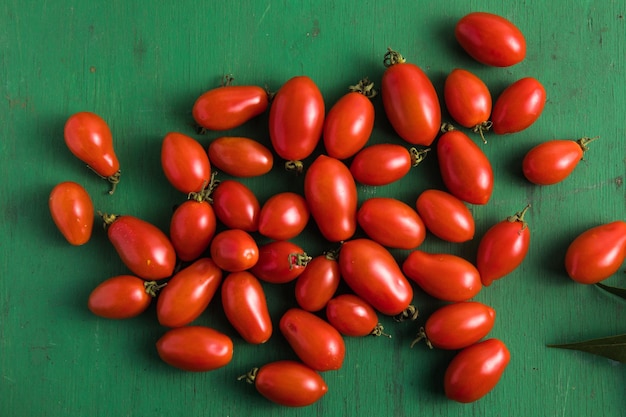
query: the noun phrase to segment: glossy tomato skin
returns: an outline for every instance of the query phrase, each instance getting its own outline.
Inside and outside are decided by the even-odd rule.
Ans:
[[[418,285],[426,293],[438,299],[446,301],[466,301],[477,295],[482,288],[481,278],[477,269],[470,262],[456,255],[442,253],[436,254],[415,250],[410,253],[404,261],[402,267],[404,274]]]
[[[424,241],[426,234],[426,229],[422,220],[416,211],[411,207],[402,201],[388,197],[372,197],[363,202],[357,213],[357,220],[359,225],[371,239],[384,246],[392,248],[405,249],[412,249],[418,247]]]
[[[162,142],[161,153],[161,163],[164,174],[170,183],[178,190],[186,194],[193,192],[199,192],[208,185],[211,178],[211,168],[208,156],[202,145],[194,139],[186,135],[175,132],[171,132],[166,134]]]
[[[492,338],[469,346],[460,351],[449,364],[444,376],[444,390],[447,397],[452,400],[463,403],[468,403],[476,401],[483,397],[496,386],[510,361],[510,352],[504,343],[498,339]]]
[[[571,174],[583,157],[586,147],[578,141],[568,140],[551,140],[533,147],[525,156],[522,163],[522,168],[524,176],[532,183],[539,185],[549,185],[558,183],[564,180]]]
[[[347,285],[357,294],[382,314],[393,316],[400,314],[409,307],[413,297],[413,290],[396,261],[389,251],[379,244],[369,239],[355,239],[346,242],[342,245],[339,255],[339,262],[341,275]]]
[[[238,181],[234,180],[225,180],[220,182],[212,193],[213,206],[217,219],[227,227],[233,229],[240,229],[249,232],[256,232],[258,229],[258,221],[260,209],[260,204],[257,198],[250,188]]]
[[[259,212],[258,229],[260,234],[271,239],[278,240],[286,240],[294,238],[300,234],[305,228],[310,218],[310,212],[305,198],[299,194],[291,192],[282,192],[272,196],[264,203]]]
[[[331,299],[326,306],[326,316],[329,323],[343,335],[354,337],[361,337],[370,335],[374,335],[379,327],[378,316],[374,308],[361,298],[352,294],[342,294]]]
[[[216,234],[213,239],[210,245],[210,251],[211,257],[219,267],[225,271],[231,272],[235,272],[247,270],[255,266],[259,258],[259,249],[255,240],[250,234],[240,229],[227,229]]]
[[[443,182],[450,193],[459,199],[471,204],[482,205],[486,204],[492,195],[494,182],[492,166],[489,160],[480,147],[463,132],[456,130],[452,130],[443,134],[439,139],[437,145],[437,154]]]
[[[343,338],[339,332],[327,322],[312,313],[297,308],[293,308],[286,311],[280,321],[279,326],[281,332],[300,359],[307,365],[317,371],[327,371],[341,369],[345,356],[345,346]]]
[[[565,268],[570,278],[576,282],[584,284],[595,284],[609,277],[618,271],[626,257],[626,222],[619,220],[590,228],[579,235],[570,243],[566,252],[565,261]]]
[[[455,26],[455,37],[463,49],[473,58],[477,61],[487,65],[499,67],[506,67],[514,65],[522,61],[526,55],[526,42],[523,34],[512,22],[500,16],[484,12],[472,12],[461,18]]]
[[[192,322],[202,314],[213,298],[222,280],[222,271],[211,258],[201,258],[175,274],[161,291],[157,300],[156,312],[159,323],[167,327],[182,327]]]
[[[156,343],[157,352],[163,361],[172,366],[186,371],[203,372],[214,370],[225,366],[232,360],[233,350],[232,340],[226,335],[214,329],[202,326],[185,326],[168,330]]]
[[[442,349],[455,350],[462,349],[478,342],[488,334],[494,326],[496,314],[495,310],[489,306],[479,302],[470,301],[449,304],[438,309],[428,318],[425,324],[424,330],[426,337],[431,345],[436,348]]]
[[[418,197],[416,201],[416,208],[419,215],[425,225],[426,229],[441,239],[450,242],[459,243],[468,241],[473,239],[475,231],[475,223],[472,213],[462,201],[453,195],[444,191],[433,189],[429,189],[422,192]]]
[[[306,171],[304,183],[304,195],[309,207],[311,215],[324,238],[331,242],[339,242],[349,239],[355,233],[357,224],[356,218],[357,206],[357,187],[351,172],[340,160],[323,155],[319,155]]]
[[[52,219],[63,236],[71,245],[78,246],[85,244],[90,240],[93,228],[94,218],[94,210],[93,203],[89,194],[80,184],[70,181],[66,181],[58,184],[53,188],[49,196],[48,204]]]
[[[251,272],[258,278],[263,281],[276,284],[286,283],[294,280],[304,271],[308,263],[311,259],[300,246],[290,241],[272,241],[259,247],[259,255],[258,262],[252,267]]]
[[[252,139],[245,137],[229,137],[218,137],[211,142],[208,148],[208,157],[214,167],[230,175],[237,177],[254,177],[263,175],[269,172],[273,166],[273,154],[269,149],[260,143]]]
[[[131,318],[139,315],[145,311],[149,306],[153,297],[149,294],[149,290],[146,288],[147,282],[140,278],[130,275],[120,275],[109,278],[98,285],[90,294],[88,300],[88,308],[94,314],[101,317],[112,319],[122,319]]]
[[[301,407],[310,405],[316,402],[324,396],[328,390],[327,384],[318,373],[309,367],[299,362],[287,360],[283,360],[266,364],[259,369],[256,373],[253,380],[256,388],[259,393],[272,402],[285,406],[294,407]]]
[[[497,134],[503,134],[519,132],[529,127],[539,118],[543,111],[546,100],[546,91],[542,84],[536,79],[531,77],[525,77],[515,82],[505,89],[497,99],[493,107],[491,120],[493,124],[492,131]]]
[[[213,208],[209,202],[190,199],[178,206],[171,217],[169,234],[171,242],[179,259],[186,262],[198,259],[207,249],[216,231],[216,217]]]
[[[319,89],[312,79],[306,76],[297,76],[288,80],[278,91],[272,101],[269,117],[269,132],[272,145],[277,154],[282,158],[288,161],[300,161],[311,155],[320,140],[323,128],[325,112],[324,100]]]
[[[456,68],[447,76],[444,86],[444,100],[448,111],[453,119],[459,124],[467,128],[474,128],[482,125],[489,120],[492,108],[492,99],[488,88],[483,81],[474,74],[466,70],[462,69]]]
[[[313,312],[322,310],[333,296],[337,290],[341,279],[339,265],[336,259],[336,255],[325,254],[314,257],[308,263],[306,267],[297,279],[295,286],[295,297],[299,307],[306,311]]]
[[[359,151],[355,156],[350,165],[350,171],[356,181],[364,185],[377,186],[389,184],[399,180],[405,176],[410,170],[413,164],[410,152],[404,147],[400,145],[384,143],[369,146]]]
[[[194,104],[192,110],[192,115],[197,124],[206,129],[219,131],[231,129],[241,125],[266,111],[269,103],[267,91],[260,87],[251,85],[241,86],[226,85],[207,91],[198,98]]]

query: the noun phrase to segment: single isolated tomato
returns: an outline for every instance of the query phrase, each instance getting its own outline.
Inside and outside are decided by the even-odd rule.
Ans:
[[[422,220],[416,211],[411,207],[402,201],[388,197],[372,197],[363,202],[357,212],[357,220],[359,225],[370,238],[380,244],[390,248],[409,249],[413,249],[420,245],[424,241],[426,234],[426,229]]]
[[[259,249],[256,242],[252,236],[244,230],[238,229],[227,229],[216,234],[213,239],[210,245],[210,251],[211,257],[219,267],[225,271],[232,272],[244,271],[253,267],[259,259]]]
[[[233,350],[232,340],[226,335],[209,327],[199,326],[185,326],[168,330],[156,343],[157,352],[162,360],[172,366],[186,371],[199,372],[211,371],[225,366],[232,360]]]
[[[267,200],[260,209],[258,221],[258,230],[260,234],[271,239],[278,240],[288,240],[296,237],[305,229],[310,217],[310,212],[305,198],[299,194],[291,192],[281,192],[274,195]]]
[[[88,300],[88,308],[94,314],[101,317],[112,319],[123,319],[135,317],[144,312],[149,306],[153,298],[161,287],[153,281],[146,281],[140,278],[130,275],[120,275],[109,278],[98,285],[90,294]]]
[[[484,141],[483,132],[489,130],[491,126],[490,118],[492,107],[492,98],[487,86],[480,78],[467,70],[456,68],[447,77],[444,84],[444,100],[451,117],[459,124],[467,128],[471,128],[474,132],[480,133]]]
[[[378,316],[375,310],[371,305],[361,298],[352,294],[342,294],[331,299],[326,306],[326,316],[329,323],[343,335],[352,337],[375,336],[387,335],[383,332],[384,328],[378,320]]]
[[[260,209],[260,204],[256,196],[251,189],[239,181],[233,180],[225,180],[219,182],[216,188],[212,191],[211,196],[213,203],[213,207],[217,219],[227,227],[231,229],[240,229],[249,232],[254,232],[258,231],[258,221]]]
[[[208,156],[210,161],[214,167],[230,175],[237,177],[254,177],[263,175],[269,172],[273,166],[273,154],[268,148],[255,140],[245,137],[229,137],[218,137],[209,144],[208,151]]]
[[[542,84],[536,79],[531,77],[525,77],[515,82],[506,88],[497,99],[493,107],[491,120],[492,122],[492,131],[497,134],[503,134],[519,132],[529,127],[539,118],[543,111],[546,100],[546,91]]]
[[[169,237],[179,259],[186,262],[198,259],[206,250],[215,234],[217,225],[216,218],[212,205],[203,198],[201,194],[197,194],[195,198],[191,198],[177,207],[172,215],[170,222]]]
[[[377,186],[390,184],[403,178],[409,172],[412,167],[416,167],[425,157],[428,150],[419,150],[415,148],[407,149],[400,145],[384,143],[369,146],[359,151],[355,156],[350,165],[350,171],[356,181],[364,185]]]
[[[315,312],[323,309],[336,292],[341,279],[339,267],[337,260],[337,253],[331,251],[321,255],[314,257],[308,262],[306,267],[298,277],[295,286],[295,297],[299,307],[306,311]]]
[[[426,229],[441,239],[450,242],[461,243],[473,239],[475,231],[475,223],[472,213],[462,201],[453,195],[444,191],[433,189],[429,189],[422,192],[418,197],[416,201],[416,208],[419,215],[425,225]]]
[[[178,190],[186,194],[203,190],[209,183],[211,179],[211,168],[209,158],[202,145],[194,139],[186,135],[175,132],[171,132],[166,134],[162,142],[161,153],[161,163],[164,174],[170,183]]]
[[[258,260],[250,271],[258,278],[263,281],[276,284],[286,283],[294,280],[304,271],[311,258],[300,246],[290,241],[272,241],[259,247],[259,255]]]
[[[85,244],[90,240],[93,228],[94,218],[94,210],[93,203],[89,194],[80,184],[70,181],[66,181],[58,184],[53,188],[49,196],[49,209],[53,220],[58,229],[66,240],[72,245],[77,246]]]

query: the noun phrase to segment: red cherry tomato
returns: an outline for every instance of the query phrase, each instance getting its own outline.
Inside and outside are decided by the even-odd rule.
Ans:
[[[77,246],[87,243],[91,237],[94,219],[94,209],[92,200],[88,193],[80,184],[69,181],[58,183],[53,189],[50,194],[48,203],[50,212],[53,220],[58,229],[66,240],[71,244]]]
[[[426,74],[417,65],[406,63],[404,57],[395,51],[389,50],[385,56],[384,63],[387,68],[383,75],[381,87],[383,105],[386,115],[395,131],[399,136],[407,142],[416,145],[429,146],[437,136],[441,123],[441,109],[435,88]]]
[[[523,174],[530,182],[540,185],[548,185],[560,182],[567,178],[573,171],[582,159],[584,154],[588,149],[587,144],[596,138],[582,138],[576,141],[568,140],[551,140],[540,144],[532,148],[525,156],[522,163]]]
[[[427,253],[416,249],[408,255],[402,265],[402,269],[405,275],[420,286],[423,291],[435,298],[446,301],[466,301],[478,294],[482,288],[480,275],[474,265],[459,256],[443,253],[437,254]]]
[[[429,189],[422,192],[416,200],[416,208],[419,215],[428,230],[436,236],[445,241],[458,243],[468,241],[473,239],[475,231],[475,222],[472,214],[465,204],[459,199],[447,192],[433,189]]]
[[[156,343],[157,352],[163,361],[172,366],[186,371],[201,372],[214,370],[227,365],[232,360],[233,346],[232,340],[226,335],[214,329],[202,326],[186,326],[168,330]]]
[[[314,220],[324,238],[331,242],[339,242],[349,239],[356,232],[357,192],[356,184],[350,171],[341,161],[321,154],[310,166],[306,172],[304,183],[304,194]]]
[[[145,311],[149,306],[159,287],[153,280],[149,282],[137,277],[130,275],[119,275],[108,279],[99,284],[90,294],[88,300],[88,308],[94,314],[101,317],[112,319],[122,319],[131,318],[139,315]]]
[[[256,264],[259,259],[259,249],[253,237],[248,233],[239,229],[230,229],[219,232],[215,235],[210,245],[210,249],[211,257],[220,268],[229,272],[234,272],[243,271],[252,268]]]
[[[373,130],[375,113],[371,98],[375,96],[376,92],[373,88],[374,84],[367,79],[363,79],[355,86],[350,87],[350,92],[341,97],[331,108],[325,118],[323,133],[323,139],[326,151],[329,156],[339,159],[345,159],[352,156],[365,146]]]
[[[260,234],[271,239],[278,240],[287,240],[298,236],[304,229],[309,221],[310,213],[306,200],[301,195],[291,192],[281,192],[270,197],[263,205],[259,213],[258,230]]]
[[[167,327],[182,327],[192,322],[202,314],[209,304],[217,290],[222,280],[222,271],[211,258],[201,258],[175,274],[161,291],[157,300],[156,312],[159,323]]]
[[[527,254],[530,242],[530,231],[528,226],[523,217],[530,206],[529,204],[524,210],[513,215],[491,227],[482,237],[478,247],[476,266],[480,274],[483,285],[488,287],[495,280],[499,279],[516,269],[522,262]]]
[[[208,91],[201,95],[194,104],[192,110],[192,115],[197,124],[205,129],[221,131],[235,128],[243,124],[253,118],[265,112],[268,106],[268,95],[265,89],[257,86],[240,86],[226,85]]]
[[[424,223],[415,210],[405,203],[397,199],[385,197],[372,197],[363,202],[357,213],[357,220],[359,225],[371,239],[384,246],[392,248],[407,249],[412,249],[418,246],[424,241],[426,234],[426,229]]]
[[[170,228],[169,233],[171,242],[179,259],[186,262],[195,260],[201,256],[208,247],[216,231],[216,217],[213,209],[210,203],[200,198],[200,200],[192,199],[186,201],[176,208],[170,220]]]
[[[216,217],[227,227],[233,229],[240,229],[249,232],[256,232],[258,229],[258,218],[260,210],[260,203],[252,190],[242,183],[234,180],[223,180],[212,192],[213,207]]]
[[[260,143],[252,139],[244,137],[219,137],[212,141],[208,148],[208,157],[212,164],[217,168],[230,175],[237,177],[254,177],[263,175],[269,172],[273,166],[273,155],[269,149]]]
[[[413,290],[391,253],[381,245],[369,239],[356,239],[345,242],[342,246],[339,255],[339,262],[341,274],[345,282],[353,291],[376,309],[383,314],[393,316],[401,314],[410,308],[410,304],[413,298]]]
[[[124,264],[136,275],[147,280],[159,280],[172,276],[176,263],[176,253],[168,237],[158,228],[150,223],[130,215],[118,216],[117,215],[103,215],[107,230],[108,237]]]
[[[472,128],[475,132],[480,133],[490,128],[491,124],[489,120],[492,108],[492,99],[488,88],[482,80],[472,73],[466,70],[457,68],[452,71],[446,78],[444,86],[444,100],[451,117],[459,124],[467,128]]]
[[[305,364],[318,371],[336,370],[341,368],[345,355],[345,346],[343,338],[339,332],[327,322],[312,313],[297,308],[293,308],[286,311],[282,317],[279,324],[280,330],[283,335],[296,354]]]
[[[514,65],[522,61],[526,54],[526,42],[523,34],[513,23],[503,17],[494,14],[483,12],[472,12],[461,18],[457,23],[455,29],[455,37],[463,49],[473,58],[477,61],[487,65],[499,67],[506,67]]]
[[[208,156],[201,144],[194,139],[181,133],[169,132],[164,138],[162,142],[161,153],[161,164],[165,175],[169,182],[178,190],[184,193],[199,192],[208,185],[211,177],[211,169]]]
[[[308,157],[315,149],[321,137],[325,113],[324,101],[321,93],[314,81],[306,76],[299,76],[289,79],[276,93],[271,103],[269,118],[269,132],[272,145],[277,154],[282,158],[288,161],[300,161]]]
[[[463,403],[473,402],[483,397],[497,385],[510,360],[510,353],[505,344],[497,339],[488,339],[465,348],[458,353],[449,364],[444,376],[444,390],[447,397],[452,400]]]
[[[265,294],[261,284],[257,278],[247,271],[230,273],[225,279],[221,288],[221,297],[224,311],[228,320],[242,338],[247,342],[251,344],[261,344],[266,342],[271,337],[273,330],[271,319],[268,309]]]
[[[401,179],[410,171],[411,167],[415,167],[424,159],[426,151],[419,151],[414,148],[408,150],[404,147],[400,145],[390,144],[375,144],[363,149],[356,154],[350,166],[350,170],[355,180],[362,184],[366,185],[375,186],[386,185]]]
[[[305,269],[308,263],[311,259],[301,247],[294,243],[289,241],[272,241],[259,247],[259,257],[258,261],[250,271],[258,278],[266,282],[278,284],[290,282],[297,278]]]
[[[383,328],[378,320],[378,316],[374,308],[363,299],[353,294],[342,294],[330,300],[326,307],[326,316],[329,323],[342,334],[346,336],[361,337],[371,335],[379,336],[382,335]]]
[[[493,125],[492,129],[495,134],[503,134],[519,132],[531,126],[540,116],[544,108],[546,100],[546,91],[542,84],[534,78],[530,77],[526,77],[515,82],[505,89],[497,99],[493,107],[491,120]]]
[[[339,285],[341,277],[339,267],[335,253],[329,251],[329,253],[312,258],[297,279],[295,287],[295,295],[297,303],[302,309],[312,312],[318,311],[324,308],[329,300],[333,297]]]
[[[579,235],[572,241],[567,250],[565,258],[565,269],[572,280],[584,284],[594,284],[603,280],[616,273],[626,258],[626,221],[615,221],[590,228]]]
[[[450,193],[459,199],[471,204],[483,205],[488,202],[492,194],[494,184],[492,167],[490,161],[480,148],[463,132],[456,130],[449,130],[439,138],[437,145],[437,154],[443,182]]]

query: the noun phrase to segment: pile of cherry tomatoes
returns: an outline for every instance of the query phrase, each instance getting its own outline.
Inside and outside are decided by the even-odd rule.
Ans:
[[[448,366],[442,385],[448,398],[461,402],[477,401],[495,386],[509,363],[510,353],[503,341],[486,338],[495,323],[495,309],[471,299],[484,287],[514,271],[525,258],[530,242],[530,229],[523,218],[529,206],[493,225],[480,239],[475,263],[447,253],[428,253],[417,249],[428,233],[448,242],[466,242],[474,238],[474,219],[468,205],[488,204],[495,180],[490,162],[479,145],[463,131],[442,123],[440,99],[426,73],[390,48],[384,58],[385,69],[380,88],[385,114],[398,136],[412,148],[388,143],[367,146],[374,124],[374,84],[365,78],[355,85],[326,112],[323,95],[308,76],[292,77],[271,97],[263,87],[225,85],[202,94],[193,105],[192,116],[200,127],[213,132],[232,129],[269,110],[271,149],[250,138],[221,137],[212,141],[207,150],[195,139],[175,131],[164,136],[160,161],[167,181],[190,198],[173,211],[168,235],[150,223],[133,216],[100,213],[110,240],[130,274],[109,278],[92,290],[87,306],[96,315],[117,320],[142,314],[155,297],[158,322],[168,329],[155,345],[164,362],[187,371],[208,371],[228,365],[234,353],[232,337],[213,329],[193,324],[219,290],[227,320],[246,343],[263,344],[274,334],[262,283],[282,284],[296,280],[295,298],[299,308],[289,308],[279,320],[279,330],[300,360],[271,362],[243,376],[267,399],[288,406],[306,406],[319,400],[328,390],[321,373],[342,368],[345,353],[344,336],[384,335],[378,313],[409,321],[417,317],[412,284],[434,298],[449,302],[428,317],[418,337],[434,348],[460,350]],[[455,123],[484,137],[487,130],[500,135],[522,131],[539,119],[547,94],[539,81],[528,76],[512,83],[493,103],[488,88],[475,74],[456,68],[445,80],[444,103]],[[470,13],[458,21],[455,31],[458,42],[473,58],[489,66],[504,67],[523,61],[527,50],[524,36],[510,21],[489,13]],[[615,273],[626,257],[626,222],[618,221],[583,232],[569,247],[564,267],[573,280],[584,283],[595,283]],[[120,169],[108,124],[96,114],[83,112],[72,115],[65,125],[65,140],[70,151],[111,184],[111,195],[120,179]],[[54,188],[48,200],[52,218],[69,243],[80,246],[90,239],[95,216],[90,195],[76,182],[62,182]],[[532,184],[548,185],[564,180],[577,165],[592,138],[549,141],[530,150],[523,161],[523,173]],[[413,207],[393,197],[372,197],[357,205],[357,184],[376,186],[393,183],[403,177],[429,153],[435,153],[446,190],[423,190]],[[304,177],[304,193],[280,192],[261,205],[253,191],[236,179],[216,180],[217,169],[237,178],[267,175],[278,158]],[[312,222],[325,240],[339,249],[312,257],[292,241]],[[390,252],[391,248],[411,250],[400,265]],[[336,293],[341,280],[352,292]],[[324,154],[313,154],[323,140]],[[301,162],[313,155],[315,159],[308,167]],[[270,242],[257,244],[256,233]],[[355,239],[357,228],[368,237]]]

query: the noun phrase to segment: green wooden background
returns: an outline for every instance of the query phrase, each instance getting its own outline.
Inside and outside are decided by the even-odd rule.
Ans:
[[[585,228],[625,217],[626,7],[624,0],[552,1],[406,1],[402,0],[320,1],[189,1],[164,2],[59,0],[55,1],[5,0],[0,6],[0,211],[0,416],[304,416],[321,415],[368,416],[626,416],[626,367],[615,362],[583,353],[546,349],[546,344],[626,333],[624,302],[595,288],[572,283],[564,273],[563,259],[568,243]],[[378,83],[383,73],[382,56],[389,45],[428,72],[441,96],[444,78],[455,67],[470,69],[486,81],[495,97],[508,84],[524,76],[538,77],[548,90],[548,101],[541,119],[524,133],[493,138],[483,148],[492,162],[497,183],[490,204],[473,208],[478,235],[471,243],[452,245],[429,236],[421,249],[456,253],[473,261],[479,237],[494,223],[532,203],[527,219],[532,231],[531,249],[524,264],[514,273],[481,292],[475,299],[493,305],[499,315],[491,336],[500,338],[510,347],[512,362],[495,390],[478,402],[464,406],[445,399],[441,379],[453,352],[430,351],[423,345],[408,349],[419,325],[381,319],[393,338],[347,339],[347,358],[341,371],[323,373],[330,391],[318,404],[299,410],[278,407],[259,396],[252,387],[236,379],[248,369],[272,360],[294,357],[278,331],[266,346],[248,346],[236,335],[225,320],[217,297],[198,322],[230,333],[235,341],[235,357],[227,367],[210,373],[191,374],[166,366],[158,357],[153,344],[164,331],[157,323],[153,307],[139,318],[113,322],[92,316],[85,303],[92,288],[107,277],[127,272],[99,226],[87,246],[69,246],[54,227],[47,208],[48,193],[58,181],[73,180],[85,185],[99,210],[137,215],[167,230],[172,207],[185,199],[168,184],[160,168],[160,143],[166,132],[179,131],[196,137],[206,146],[216,135],[196,136],[190,108],[201,92],[218,85],[223,74],[234,74],[236,84],[265,84],[275,90],[290,77],[306,73],[318,83],[329,109],[349,85],[366,75]],[[525,62],[507,69],[487,68],[473,61],[454,43],[453,26],[461,16],[476,9],[490,11],[512,19],[526,35],[529,51]],[[97,112],[110,123],[124,174],[115,196],[105,196],[107,186],[69,153],[63,142],[63,125],[69,114],[85,110]],[[601,135],[570,179],[550,187],[531,186],[521,175],[520,161],[527,149],[547,139]],[[435,157],[428,159],[400,182],[386,187],[360,187],[358,196],[395,196],[411,204],[423,189],[442,186]],[[302,191],[302,178],[283,173],[279,163],[269,176],[245,181],[263,201],[280,190]],[[292,284],[265,287],[275,324],[286,307],[294,305]],[[378,98],[375,102],[378,116],[372,142],[402,143],[389,127]],[[266,115],[228,134],[248,135],[268,144]],[[313,256],[327,248],[313,226],[296,240]],[[440,304],[417,291],[415,300],[425,319]],[[626,286],[623,270],[606,283]],[[401,262],[406,252],[393,252]]]

